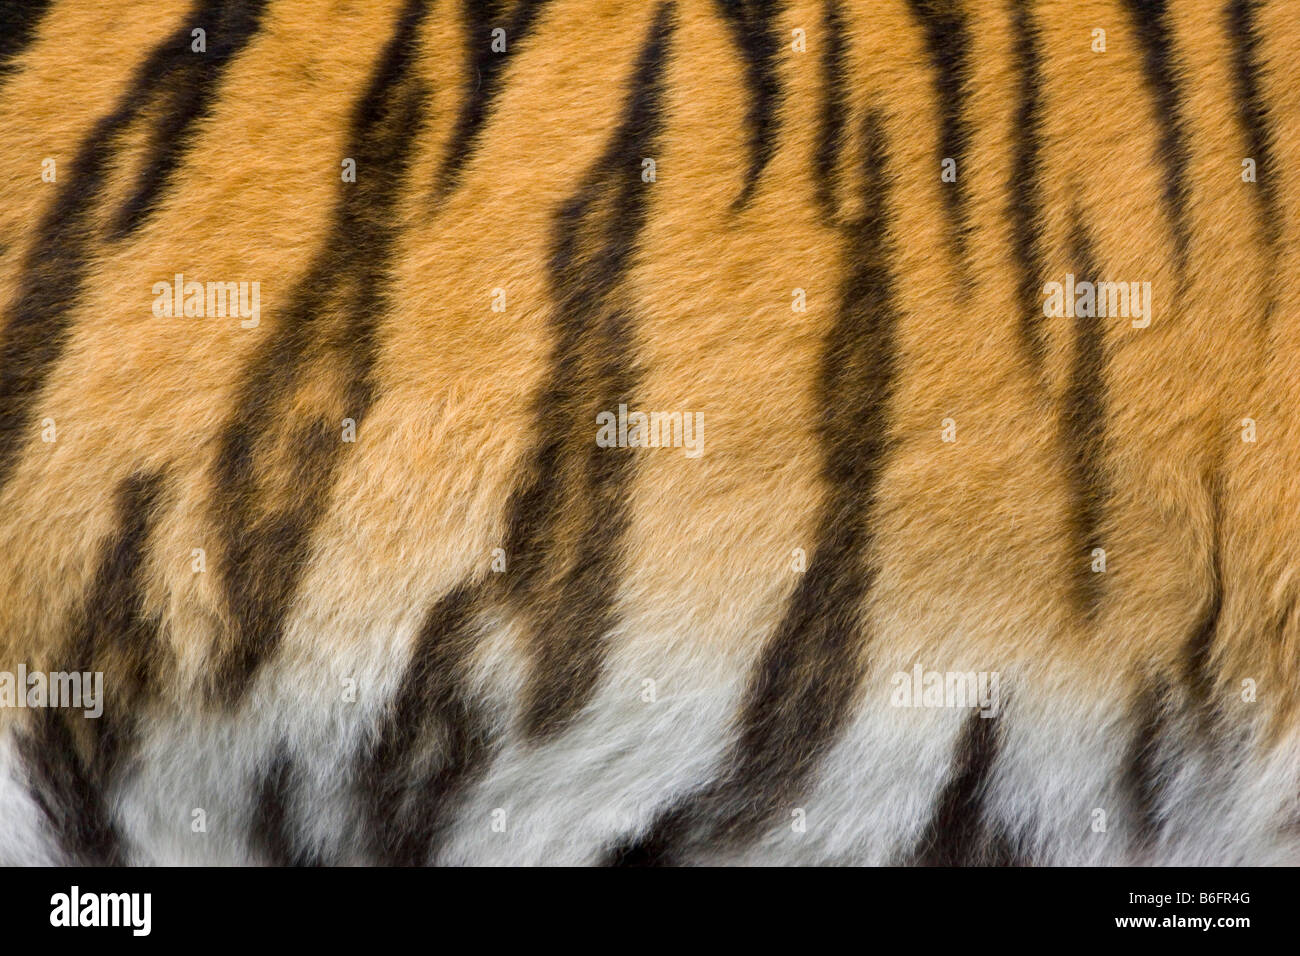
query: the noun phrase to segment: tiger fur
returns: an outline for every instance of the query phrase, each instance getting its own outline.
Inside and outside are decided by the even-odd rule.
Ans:
[[[11,864],[1300,864],[1300,565],[1287,541],[1300,532],[1300,311],[1300,21],[1286,0],[117,0],[18,4],[4,14],[0,87],[0,671],[103,673],[102,716],[56,707],[0,707],[0,862]],[[1070,281],[1149,283],[1149,318],[1046,315],[1047,285]],[[597,422],[638,411],[684,412],[700,448],[602,445]],[[257,315],[157,315],[155,305],[188,282],[258,283]],[[900,706],[915,673],[997,675],[997,707]]]

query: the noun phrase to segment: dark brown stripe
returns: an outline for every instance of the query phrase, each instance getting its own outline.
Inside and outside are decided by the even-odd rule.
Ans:
[[[937,801],[931,817],[913,855],[913,864],[927,866],[968,866],[1013,865],[1018,862],[1018,853],[1003,833],[986,819],[985,802],[1000,750],[999,717],[982,717],[977,710],[968,717],[954,752],[954,770]]]
[[[1015,151],[1009,188],[1010,197],[1008,215],[1014,225],[1013,249],[1018,269],[1018,298],[1022,309],[1020,327],[1022,345],[1037,372],[1041,373],[1046,354],[1042,306],[1041,285],[1044,271],[1040,222],[1042,218],[1040,186],[1042,144],[1041,139],[1042,111],[1041,38],[1034,19],[1033,0],[1011,0],[1015,36],[1014,58],[1019,68],[1018,103],[1015,125]]]
[[[322,515],[338,466],[350,446],[341,440],[342,418],[352,418],[359,431],[375,395],[371,373],[377,350],[376,331],[389,305],[384,285],[396,238],[396,211],[422,124],[427,95],[415,63],[426,6],[424,0],[408,0],[353,116],[348,151],[357,161],[357,182],[343,185],[326,243],[292,294],[282,321],[243,374],[235,399],[235,410],[222,433],[215,477],[216,517],[224,548],[223,584],[233,620],[232,643],[216,675],[212,693],[230,703],[238,701],[260,663],[278,648],[285,618],[309,558],[311,532]],[[335,383],[335,405],[307,415],[294,411],[298,389],[319,385],[320,378]]]
[[[1225,9],[1225,15],[1233,46],[1234,81],[1238,103],[1239,121],[1245,133],[1249,157],[1255,160],[1259,203],[1266,237],[1270,245],[1276,243],[1281,233],[1282,215],[1278,200],[1272,144],[1273,138],[1269,125],[1268,109],[1261,87],[1260,77],[1262,70],[1256,19],[1261,0],[1230,0]]]
[[[178,29],[160,59],[156,85],[150,91],[149,115],[156,117],[149,131],[146,157],[136,177],[135,186],[112,219],[108,231],[109,240],[118,241],[132,234],[151,214],[194,138],[197,122],[209,114],[219,92],[221,79],[230,62],[241,52],[258,29],[265,7],[265,0],[212,0],[191,20]],[[193,52],[191,31],[195,28],[205,29],[206,53]]]
[[[1154,97],[1157,118],[1160,128],[1159,157],[1165,168],[1164,183],[1164,200],[1174,240],[1176,263],[1180,273],[1185,269],[1190,238],[1190,230],[1186,210],[1189,200],[1187,169],[1190,160],[1181,113],[1180,95],[1176,76],[1179,68],[1174,50],[1166,0],[1125,0],[1143,51],[1143,68]]]
[[[1162,752],[1168,732],[1170,698],[1169,689],[1162,679],[1156,678],[1145,683],[1132,704],[1131,715],[1133,733],[1126,756],[1121,784],[1132,816],[1130,824],[1134,848],[1140,852],[1148,851],[1158,842],[1163,828],[1161,809],[1165,778]]]
[[[605,636],[613,624],[621,539],[628,523],[628,502],[635,450],[596,445],[596,414],[630,404],[637,377],[634,367],[634,320],[621,287],[646,216],[649,185],[641,179],[641,158],[652,154],[661,128],[662,71],[674,22],[672,6],[661,3],[640,54],[623,117],[606,150],[586,176],[583,186],[559,211],[551,267],[556,341],[549,378],[536,403],[538,442],[508,507],[507,551],[511,564],[506,580],[507,598],[525,621],[537,659],[525,695],[525,733],[536,739],[555,733],[586,704],[603,665]]]
[[[1104,332],[1102,320],[1095,316],[1076,316],[1074,327],[1074,350],[1069,379],[1061,406],[1061,429],[1067,456],[1067,479],[1072,501],[1072,539],[1076,546],[1071,552],[1071,591],[1076,607],[1089,620],[1093,620],[1099,611],[1104,592],[1104,573],[1092,571],[1092,550],[1103,546],[1101,535],[1108,494],[1105,461],[1105,416],[1106,402]],[[1090,236],[1079,211],[1075,208],[1071,244],[1072,257],[1077,264],[1076,282],[1100,280]]]
[[[752,837],[802,788],[845,722],[862,675],[863,632],[859,609],[873,582],[871,511],[889,449],[888,416],[896,369],[896,310],[891,272],[888,156],[882,117],[873,112],[866,115],[862,161],[863,215],[846,227],[845,264],[849,270],[839,291],[839,309],[822,355],[822,442],[825,449],[824,479],[829,490],[812,562],[796,587],[785,615],[752,673],[739,721],[738,736],[717,779],[704,790],[664,814],[640,840],[615,850],[611,862],[670,863],[686,859],[692,850],[736,846]]]
[[[167,78],[174,70],[182,42],[189,44],[188,25],[159,44],[137,70],[129,88],[109,115],[102,118],[79,145],[75,159],[63,173],[54,199],[37,228],[37,237],[24,263],[18,294],[0,330],[0,488],[11,475],[30,424],[31,407],[63,350],[69,333],[70,313],[79,298],[93,253],[93,216],[110,168],[118,159],[128,132],[138,124],[153,124],[160,90],[168,89]],[[215,20],[213,11],[224,8],[217,0],[195,3],[187,21]],[[148,180],[160,184],[165,175],[160,176]]]
[[[284,867],[319,866],[322,862],[318,855],[300,846],[300,841],[295,837],[291,821],[291,813],[294,803],[294,795],[300,791],[301,783],[286,747],[282,745],[269,765],[257,788],[251,836],[253,846],[258,849],[268,865]]]
[[[782,0],[716,0],[731,31],[733,39],[741,53],[750,97],[746,120],[749,132],[749,163],[742,192],[735,202],[735,208],[742,208],[752,198],[763,170],[775,152],[780,86],[777,69],[777,57],[783,42],[778,30],[777,20],[783,5]]]
[[[505,0],[477,0],[466,5],[466,34],[470,55],[464,80],[465,95],[442,167],[437,178],[436,198],[440,198],[453,190],[485,124],[493,103],[502,87],[507,67],[549,0],[515,0],[508,12]],[[492,31],[497,28],[506,30],[506,50],[498,53],[492,51]]]
[[[1215,699],[1215,678],[1212,665],[1223,603],[1222,540],[1222,500],[1223,496],[1221,472],[1216,468],[1207,484],[1211,508],[1210,572],[1211,576],[1209,591],[1197,623],[1188,637],[1181,656],[1183,666],[1182,679],[1189,706],[1200,730],[1210,739],[1221,714]]]
[[[0,5],[0,82],[13,71],[15,59],[35,40],[40,22],[51,6],[50,0],[22,0],[22,2],[11,2]]]
[[[30,733],[19,737],[21,752],[30,777],[30,793],[56,837],[69,865],[90,866],[123,866],[126,862],[117,824],[108,807],[103,782],[82,754],[69,718],[51,707],[33,712]]]
[[[965,114],[967,103],[967,85],[970,74],[970,35],[966,15],[959,0],[909,0],[911,11],[921,26],[932,65],[940,131],[939,144],[939,159],[950,158],[956,161],[957,175],[955,183],[942,183],[944,200],[949,213],[951,242],[956,259],[954,270],[963,276],[967,228],[966,160],[970,139],[969,123]]]
[[[438,602],[427,617],[398,692],[379,729],[375,742],[361,756],[358,777],[374,858],[388,866],[414,866],[434,863],[454,807],[454,799],[486,769],[493,747],[481,706],[465,691],[463,667],[473,645],[473,620],[482,590],[473,585],[462,585]]]
[[[835,176],[838,159],[843,148],[845,123],[847,118],[848,77],[846,72],[847,40],[838,0],[824,0],[822,72],[823,94],[817,148],[814,161],[817,200],[826,214],[832,216],[836,214],[835,191]]]
[[[1276,306],[1276,273],[1278,248],[1282,233],[1283,213],[1278,197],[1277,172],[1273,154],[1273,137],[1269,124],[1268,108],[1261,86],[1260,76],[1263,71],[1260,54],[1256,18],[1260,4],[1259,0],[1230,0],[1224,12],[1233,45],[1233,69],[1240,123],[1244,131],[1248,153],[1256,162],[1256,197],[1263,236],[1268,252],[1270,274],[1268,280],[1262,323],[1267,324]]]
[[[651,823],[644,835],[632,838],[609,849],[597,864],[604,867],[643,868],[677,865],[683,862],[679,853],[688,845],[691,832],[691,816],[696,810],[691,800],[660,813]]]
[[[161,499],[162,476],[137,474],[126,480],[118,491],[118,532],[107,542],[92,584],[67,647],[62,671],[103,672],[103,715],[86,719],[81,710],[46,708],[35,713],[33,735],[24,739],[23,754],[31,773],[33,794],[71,862],[86,865],[123,865],[127,857],[107,800],[109,791],[128,771],[143,707],[153,693],[159,671],[168,663],[158,639],[158,619],[147,611],[143,599],[145,550]]]
[[[888,452],[889,407],[896,371],[896,312],[890,268],[889,163],[883,118],[870,112],[864,125],[862,217],[848,225],[845,261],[849,271],[839,291],[839,310],[827,339],[822,360],[824,479],[830,491],[812,560],[796,589],[784,618],[751,677],[731,779],[724,789],[723,831],[742,839],[754,833],[804,782],[840,730],[861,677],[862,625],[857,615],[876,575],[870,552],[875,540],[869,519]]]

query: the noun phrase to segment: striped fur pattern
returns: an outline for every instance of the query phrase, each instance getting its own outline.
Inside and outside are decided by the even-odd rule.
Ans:
[[[1300,71],[1300,25],[1290,0],[121,0],[6,6],[0,38],[0,672],[102,672],[102,716],[59,707],[0,707],[0,862],[112,864],[1300,864],[1300,417]],[[598,444],[597,417],[620,408],[698,412],[702,453]],[[1073,280],[1150,282],[1150,320],[1044,312],[1045,284]],[[200,282],[258,282],[259,317],[155,315],[155,285],[179,274]],[[996,713],[963,706],[900,706],[900,687],[922,673],[999,675]]]

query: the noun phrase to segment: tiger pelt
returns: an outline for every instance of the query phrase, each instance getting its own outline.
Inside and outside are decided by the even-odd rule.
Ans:
[[[8,4],[0,22],[0,863],[123,864],[1300,864],[1300,372],[1300,21],[1290,0],[71,0]]]

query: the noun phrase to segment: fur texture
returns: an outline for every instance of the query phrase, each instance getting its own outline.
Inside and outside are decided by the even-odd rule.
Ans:
[[[1299,382],[1295,343],[1300,340],[1300,25],[1288,0],[266,0],[35,4],[0,52],[0,670],[103,672],[105,712],[0,707],[0,863],[586,863],[1300,864]],[[703,452],[598,445],[598,416],[618,409],[698,412]],[[154,286],[179,274],[199,282],[258,282],[259,318],[156,316]],[[1044,315],[1044,285],[1079,280],[1151,283],[1150,318]],[[915,670],[999,675],[996,717],[965,707],[898,707],[899,677]]]

